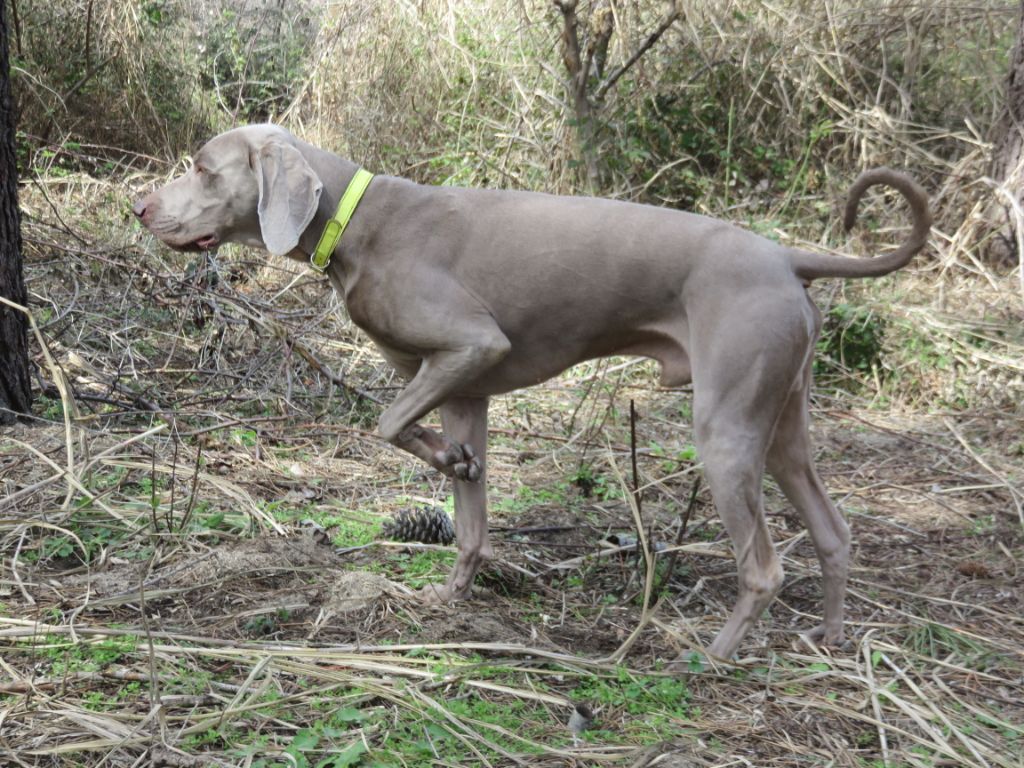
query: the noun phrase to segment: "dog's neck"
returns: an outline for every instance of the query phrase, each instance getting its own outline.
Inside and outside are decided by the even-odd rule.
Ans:
[[[321,236],[328,221],[335,215],[339,203],[344,193],[360,166],[336,155],[300,141],[297,147],[313,168],[317,169],[322,186],[317,210],[312,220],[300,237],[297,247],[289,253],[289,257],[307,261],[315,250]]]

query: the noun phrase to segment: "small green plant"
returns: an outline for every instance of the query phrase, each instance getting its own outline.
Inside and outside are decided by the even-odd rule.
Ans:
[[[982,536],[989,535],[995,532],[997,528],[997,521],[993,514],[979,516],[972,521],[970,529],[971,534],[975,536]]]
[[[428,709],[406,711],[400,719],[386,718],[387,726],[382,735],[383,740],[360,765],[376,768],[395,768],[425,765],[463,765],[465,760],[466,737],[473,738],[473,733],[463,734],[463,722],[496,746],[476,741],[475,746],[485,758],[499,758],[496,748],[508,752],[531,754],[538,752],[538,746],[520,740],[516,735],[538,742],[544,741],[550,734],[548,713],[535,703],[519,698],[481,696],[478,689],[459,685],[455,691],[459,694],[444,701],[446,716]],[[473,677],[515,686],[522,686],[522,677],[507,668],[482,665],[473,669]],[[365,718],[371,728],[382,716],[375,713]],[[450,669],[440,664],[435,671],[442,674]]]
[[[72,538],[65,535],[55,535],[44,539],[39,551],[39,558],[42,560],[49,560],[54,558],[61,559],[69,558],[74,554],[76,546]]]
[[[535,506],[548,505],[557,505],[572,507],[574,502],[578,503],[578,496],[571,490],[569,482],[560,482],[551,487],[536,487],[524,485],[519,486],[514,497],[497,499],[493,506],[500,511],[514,513],[524,512]]]
[[[204,747],[211,747],[221,749],[233,744],[240,734],[237,728],[225,724],[187,737],[181,742],[184,749],[189,750],[194,750]]]
[[[57,675],[73,672],[86,671],[96,671],[113,664],[120,662],[135,651],[138,643],[138,638],[133,635],[123,635],[82,642],[70,642],[62,637],[54,636],[43,638],[37,649],[40,656],[50,664],[52,674]]]
[[[581,464],[576,473],[570,478],[570,482],[579,489],[584,498],[594,498],[600,501],[622,499],[622,487],[615,478],[602,473],[596,473],[591,464]]]
[[[669,474],[677,471],[683,466],[694,463],[697,459],[697,450],[695,445],[688,444],[670,453],[665,447],[657,443],[650,443],[649,448],[650,455],[661,460],[659,465],[662,473]]]
[[[249,637],[263,637],[275,634],[279,629],[281,623],[287,621],[290,617],[290,611],[282,608],[271,614],[261,614],[250,618],[243,624],[243,629]]]
[[[865,377],[877,374],[881,376],[881,363],[885,333],[885,321],[871,309],[863,306],[841,303],[832,307],[826,316],[818,343],[814,364],[815,377],[828,379],[838,386],[844,383],[846,388],[858,388]]]
[[[256,430],[245,428],[236,428],[231,431],[231,440],[241,446],[250,447],[254,447],[258,441],[258,436]]]
[[[991,648],[969,637],[956,632],[940,624],[927,623],[911,628],[908,632],[903,645],[924,657],[933,658],[956,659],[958,664],[972,669],[985,670],[989,668],[993,653]]]
[[[347,518],[332,516],[327,516],[321,523],[330,529],[333,534],[332,543],[338,547],[349,547],[366,545],[378,538],[381,526],[377,523],[367,523]]]
[[[454,563],[455,553],[451,551],[428,550],[414,552],[410,554],[402,552],[395,555],[388,560],[384,569],[387,573],[396,573],[392,578],[397,578],[412,588],[418,588],[443,579],[450,571]]]
[[[268,501],[261,504],[262,508],[281,523],[294,523],[306,520],[311,520],[331,534],[333,545],[340,547],[361,546],[372,542],[379,537],[380,521],[373,515],[354,509],[341,508],[316,504],[293,506],[284,501]]]
[[[38,398],[38,406],[41,417],[48,420],[55,421],[62,419],[64,411],[62,403],[60,399],[48,397],[44,395]]]
[[[275,766],[298,768],[346,768],[359,764],[367,748],[361,739],[351,741],[352,736],[348,730],[319,724],[315,727],[302,729],[295,734],[290,745],[284,751],[291,759],[286,762],[266,764],[268,768]],[[336,745],[341,739],[347,739],[351,742],[346,746],[339,749]],[[257,761],[254,766],[260,765],[264,761]]]
[[[594,677],[584,681],[574,690],[572,696],[574,700],[585,701],[602,708],[611,715],[617,712],[643,716],[624,718],[628,728],[637,730],[636,736],[646,740],[654,740],[678,734],[679,722],[690,719],[690,693],[684,680],[673,676],[639,675],[619,666],[614,676]],[[696,664],[691,657],[691,668]]]

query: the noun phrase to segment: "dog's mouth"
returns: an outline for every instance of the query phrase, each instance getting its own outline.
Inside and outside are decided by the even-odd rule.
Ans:
[[[219,244],[219,238],[214,234],[208,234],[193,241],[193,245],[200,250],[214,250]]]
[[[156,230],[151,227],[151,231],[162,241],[164,245],[174,251],[179,251],[183,253],[195,253],[198,251],[214,251],[220,244],[220,239],[214,234],[206,234],[201,238],[197,238],[194,240],[186,240],[169,233],[164,233]]]
[[[199,252],[213,250],[219,246],[220,242],[219,237],[214,234],[210,234],[190,241],[177,243],[164,240],[165,244],[174,250],[182,252]]]

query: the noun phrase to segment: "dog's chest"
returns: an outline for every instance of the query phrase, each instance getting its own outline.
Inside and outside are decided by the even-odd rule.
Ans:
[[[399,350],[376,338],[373,333],[364,329],[387,362],[405,379],[410,380],[416,375],[422,363],[422,357]]]

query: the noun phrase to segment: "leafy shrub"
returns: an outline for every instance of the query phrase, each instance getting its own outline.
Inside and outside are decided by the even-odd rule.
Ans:
[[[52,151],[55,144],[61,147],[60,165],[67,170],[108,171],[113,168],[97,157],[121,163],[128,154],[167,155],[195,143],[196,136],[206,134],[213,120],[208,101],[197,86],[196,63],[190,18],[184,14],[181,0],[150,0],[138,5],[117,0],[59,3],[24,0],[18,3],[19,14],[14,43],[15,66],[12,71],[12,82],[21,133],[33,151]],[[27,157],[25,165],[38,165],[40,160]]]
[[[841,303],[832,307],[826,315],[817,347],[814,365],[814,372],[819,381],[854,390],[858,389],[867,376],[883,377],[881,363],[885,337],[885,321],[870,308],[851,304]]]
[[[203,86],[211,92],[225,111],[246,122],[261,122],[283,113],[304,85],[308,62],[313,52],[319,21],[312,3],[302,0],[286,4],[271,1],[234,0],[213,14],[212,21],[200,27],[204,42],[200,49],[200,68]]]

